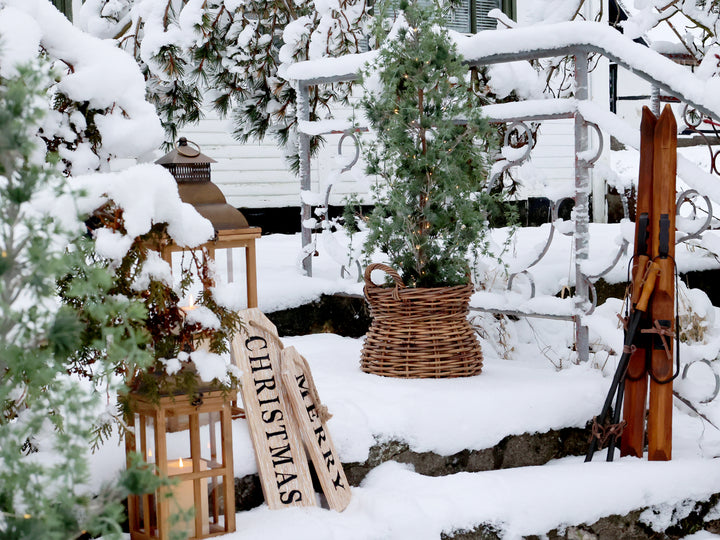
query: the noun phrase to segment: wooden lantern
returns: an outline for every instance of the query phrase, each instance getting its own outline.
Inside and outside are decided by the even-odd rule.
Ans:
[[[181,200],[192,205],[204,217],[212,223],[216,234],[214,240],[204,245],[211,258],[215,258],[216,250],[226,250],[228,281],[233,281],[233,249],[238,248],[244,250],[245,258],[245,270],[248,307],[258,307],[255,240],[261,236],[260,227],[250,227],[244,216],[240,211],[228,204],[222,192],[210,179],[210,164],[216,161],[201,153],[196,144],[181,136],[175,149],[156,161],[168,169],[176,179]],[[172,253],[185,250],[173,243],[167,243],[160,247],[161,256],[172,266]]]
[[[205,538],[233,532],[235,528],[235,505],[230,400],[235,396],[216,391],[192,397],[187,395],[165,396],[155,403],[145,396],[133,392],[129,396],[128,432],[125,439],[128,458],[131,452],[139,453],[147,463],[155,465],[159,474],[179,481],[175,486],[159,488],[157,493],[128,497],[130,540],[167,540],[173,531],[186,531],[189,538]],[[181,512],[187,514],[189,509],[194,509],[194,518],[188,521],[171,517]],[[174,497],[166,496],[170,491]]]

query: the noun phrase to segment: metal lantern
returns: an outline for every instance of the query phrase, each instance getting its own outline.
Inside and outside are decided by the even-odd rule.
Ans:
[[[233,264],[232,249],[237,248],[244,249],[248,307],[258,307],[255,240],[261,236],[260,227],[250,227],[246,219],[240,211],[228,204],[222,192],[210,179],[211,173],[210,164],[216,161],[201,153],[198,145],[182,137],[177,141],[176,148],[155,162],[168,169],[176,179],[180,196],[183,202],[191,204],[200,214],[211,222],[216,232],[215,239],[204,245],[211,258],[215,258],[216,250],[227,249],[227,260],[228,280],[233,281]],[[162,247],[161,256],[172,266],[172,253],[185,249],[171,243]]]
[[[189,538],[206,538],[235,531],[235,505],[230,401],[233,397],[216,391],[194,396],[181,395],[161,397],[156,403],[146,396],[134,393],[129,395],[128,433],[125,438],[128,461],[131,452],[138,453],[148,463],[155,465],[159,474],[178,481],[175,485],[160,488],[157,493],[130,496],[128,500],[130,540],[168,540],[173,532],[185,532]],[[182,520],[182,516],[189,516],[189,509],[194,509],[194,518]]]

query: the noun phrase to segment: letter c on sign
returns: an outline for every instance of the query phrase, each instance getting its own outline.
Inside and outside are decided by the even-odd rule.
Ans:
[[[254,336],[247,339],[245,343],[246,349],[250,351],[256,351],[268,348],[267,347],[267,341],[263,338],[259,336]],[[262,342],[261,346],[257,347],[251,347],[252,343],[258,340]]]

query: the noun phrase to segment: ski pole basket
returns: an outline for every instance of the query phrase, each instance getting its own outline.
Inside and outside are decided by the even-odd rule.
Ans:
[[[375,263],[368,266],[364,275],[365,282],[364,293],[373,318],[361,353],[361,369],[367,373],[399,378],[446,378],[478,375],[482,368],[482,352],[474,331],[467,319],[469,299],[473,292],[473,283],[459,286],[428,288],[407,288],[398,273],[389,266]],[[381,286],[374,283],[371,278],[372,270],[382,270],[394,280],[394,287]]]

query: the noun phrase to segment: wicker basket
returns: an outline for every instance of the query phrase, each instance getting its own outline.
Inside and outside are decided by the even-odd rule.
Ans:
[[[482,352],[474,331],[467,319],[469,299],[473,291],[472,282],[462,286],[431,288],[406,288],[399,274],[389,266],[382,264],[371,264],[366,268],[364,293],[373,317],[362,351],[360,368],[367,373],[400,378],[442,378],[472,376],[480,373],[482,368]],[[376,285],[371,278],[372,271],[377,269],[386,272],[395,281],[395,287],[390,288]]]

